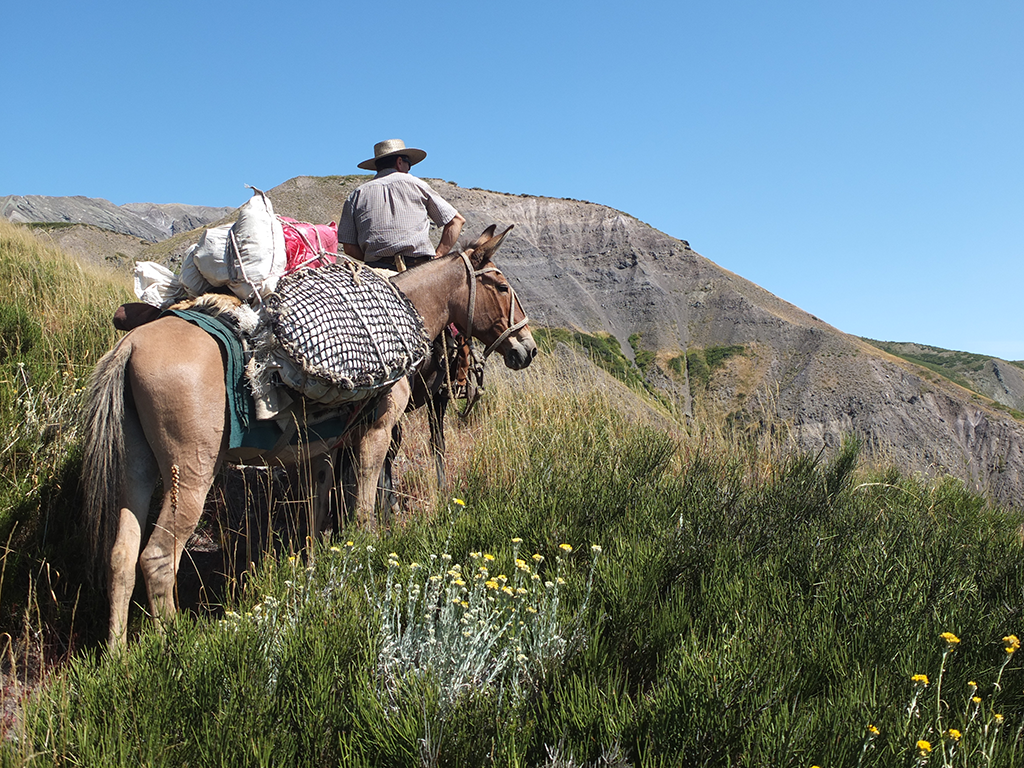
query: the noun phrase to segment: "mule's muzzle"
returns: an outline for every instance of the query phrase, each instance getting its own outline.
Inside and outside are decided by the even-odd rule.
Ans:
[[[520,340],[513,337],[509,339],[511,343],[504,353],[504,360],[507,367],[513,370],[521,370],[528,367],[537,354],[537,347],[532,337],[528,336],[526,339]]]

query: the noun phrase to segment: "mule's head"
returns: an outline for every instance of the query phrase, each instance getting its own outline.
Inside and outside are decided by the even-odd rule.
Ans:
[[[464,252],[474,269],[476,285],[472,324],[472,334],[486,345],[485,355],[495,351],[500,351],[508,368],[519,370],[528,367],[537,353],[537,347],[527,323],[528,319],[515,291],[503,274],[493,263],[493,255],[513,226],[495,236],[496,225],[492,225]]]

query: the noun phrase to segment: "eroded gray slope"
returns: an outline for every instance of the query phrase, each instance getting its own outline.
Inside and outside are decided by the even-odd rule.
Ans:
[[[232,208],[216,208],[176,204],[158,204],[144,203],[119,206],[107,200],[81,196],[65,197],[53,197],[34,195],[0,197],[0,215],[15,223],[31,223],[42,222],[86,224],[151,242],[158,242],[176,233],[204,226],[223,217]]]

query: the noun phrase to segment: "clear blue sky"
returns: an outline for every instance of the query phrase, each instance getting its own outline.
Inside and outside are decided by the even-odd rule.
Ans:
[[[1024,360],[1021,290],[1024,278],[1024,3],[948,0],[581,2],[265,2],[35,2],[7,3],[2,18],[3,111],[0,120],[0,193],[101,197],[119,203],[146,201],[238,206],[249,196],[244,183],[268,189],[296,175],[354,174],[377,140],[398,136],[430,153],[417,174],[497,191],[582,199],[615,207],[683,240],[711,260],[850,333],[886,340],[905,340]]]

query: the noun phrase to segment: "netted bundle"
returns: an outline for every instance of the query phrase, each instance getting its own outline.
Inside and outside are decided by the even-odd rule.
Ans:
[[[280,372],[286,383],[314,399],[323,400],[325,388],[354,396],[367,395],[406,376],[420,364],[429,351],[429,341],[420,315],[405,296],[387,280],[371,270],[353,262],[340,262],[315,269],[304,268],[281,278],[275,291],[263,301],[278,343],[302,374],[297,380],[284,371]]]

